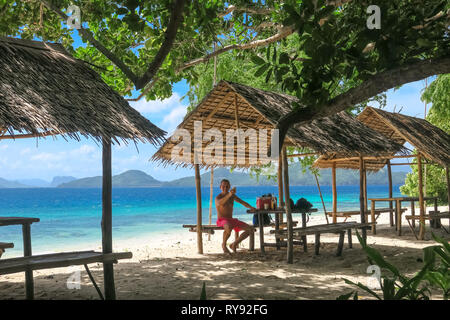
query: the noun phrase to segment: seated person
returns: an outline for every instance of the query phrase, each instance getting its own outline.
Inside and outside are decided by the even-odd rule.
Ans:
[[[224,228],[223,241],[222,246],[224,253],[230,253],[226,243],[233,229],[238,232],[242,230],[244,231],[229,247],[235,252],[238,245],[252,233],[254,232],[254,228],[246,223],[232,217],[234,201],[239,203],[250,209],[257,210],[246,202],[236,196],[236,188],[230,189],[230,183],[227,179],[223,179],[220,184],[221,193],[216,197],[215,201],[218,217],[216,225]]]

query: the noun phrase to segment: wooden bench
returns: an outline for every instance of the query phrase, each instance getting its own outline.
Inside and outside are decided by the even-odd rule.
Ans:
[[[345,218],[344,222],[346,222],[346,220],[352,216],[359,216],[361,211],[357,210],[352,210],[350,211],[340,211],[335,213],[331,212],[327,212],[328,216],[332,217],[336,215],[336,218]],[[381,213],[395,213],[395,209],[387,208],[378,208],[380,209],[375,209],[375,214],[376,216],[375,221],[376,221]],[[366,217],[370,216],[372,211],[368,210],[366,212],[365,210]],[[406,211],[408,210],[406,208],[402,208],[402,213]]]
[[[12,243],[0,242],[0,258],[5,251],[5,249],[12,248],[14,248],[14,243]]]
[[[336,255],[341,257],[343,248],[345,233],[348,232],[348,238],[349,248],[352,248],[352,240],[351,229],[370,229],[373,223],[341,222],[343,223],[336,223],[317,225],[301,228],[293,228],[293,239],[302,240],[305,253],[307,250],[306,235],[315,235],[315,254],[318,255],[320,247],[320,234],[331,233],[339,234],[339,240]],[[271,233],[274,233],[276,238],[281,239],[286,239],[288,235],[287,234],[287,230],[272,230]]]
[[[428,215],[424,215],[423,219],[426,220],[438,220],[442,219],[447,218],[449,219],[449,230],[447,230],[441,223],[440,225],[448,234],[450,230],[450,213],[450,212],[442,212],[430,211]],[[407,219],[408,224],[414,235],[418,241],[418,237],[415,230],[415,225],[412,224],[411,221],[419,220],[421,219],[420,215],[408,215],[404,217]]]
[[[78,265],[84,265],[89,277],[97,291],[101,299],[105,300],[93,277],[88,268],[87,264],[99,262],[104,263],[110,262],[117,263],[119,259],[127,259],[132,258],[132,252],[126,252],[104,254],[100,252],[90,251],[81,251],[79,252],[67,252],[51,254],[38,255],[0,260],[0,275],[36,270],[56,268]]]
[[[222,227],[215,225],[202,225],[202,233],[213,234],[214,234],[216,230],[223,230],[223,227]],[[249,237],[249,249],[250,251],[254,251],[254,233],[251,233]],[[197,225],[191,224],[181,226],[184,228],[189,228],[190,233],[191,232],[197,232]],[[267,225],[264,225],[264,227],[275,227],[275,223],[271,223]],[[280,228],[285,228],[287,227],[287,223],[280,223]],[[259,226],[254,226],[253,224],[249,224],[254,228],[255,232]],[[239,233],[235,231],[235,239],[237,239],[239,235]],[[298,222],[294,221],[293,223],[295,227],[296,226]]]

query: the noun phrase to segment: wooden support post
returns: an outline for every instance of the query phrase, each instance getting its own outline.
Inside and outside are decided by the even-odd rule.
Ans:
[[[213,197],[213,191],[214,173],[214,168],[211,168],[210,177],[210,197],[209,214],[209,223],[211,226],[212,222],[212,215]],[[211,236],[211,234],[208,234],[208,240],[210,240]]]
[[[376,234],[376,227],[374,221],[375,223],[375,201],[372,200],[371,203],[371,222],[373,223],[372,226],[372,234]]]
[[[333,163],[332,172],[332,199],[333,217],[333,223],[337,223],[337,219],[336,215],[337,209],[337,197],[336,178],[336,163]]]
[[[411,202],[411,214],[414,218],[415,214],[415,207],[414,203],[416,202],[412,201]],[[413,228],[415,228],[415,219],[413,218],[411,222]]]
[[[423,189],[423,182],[422,161],[422,157],[420,153],[419,152],[417,157],[418,167],[418,177],[419,181],[418,186],[419,190],[419,196],[420,216],[420,220],[419,238],[420,240],[424,240],[425,232],[425,222],[424,218],[425,212],[425,207]]]
[[[365,210],[369,209],[368,208],[367,191],[367,172],[366,167],[364,162],[364,171],[363,169],[364,173],[364,196]]]
[[[110,138],[103,137],[102,142],[102,164],[103,168],[102,177],[102,250],[104,254],[112,253],[113,248],[112,243],[112,184],[111,153],[112,155],[111,146],[111,142]],[[113,262],[103,263],[104,283],[105,300],[115,300],[116,298],[114,277]]]
[[[320,245],[320,233],[316,233],[315,236],[315,255],[319,255]]]
[[[396,205],[397,225],[397,230],[398,236],[401,236],[402,234],[402,224],[401,219],[402,215],[401,206],[401,201],[397,199],[396,201]]]
[[[365,207],[364,198],[364,187],[363,183],[364,177],[364,171],[363,173],[364,167],[364,161],[362,156],[359,157],[360,175],[360,211],[361,223],[366,223]],[[365,242],[367,238],[367,232],[365,228],[363,228],[362,231],[362,236],[364,240]]]
[[[203,255],[202,227],[202,213],[201,192],[201,182],[199,164],[195,164],[195,181],[196,189],[197,211],[197,241],[198,253]]]
[[[339,239],[337,251],[336,256],[341,256],[342,254],[344,242],[345,236],[345,231],[341,231],[339,234]]]
[[[283,175],[282,171],[283,163],[282,156],[279,156],[278,171],[278,186],[279,194],[278,203],[278,207],[283,208],[284,208],[283,191]],[[283,214],[279,214],[279,222],[282,223],[283,223]]]
[[[293,224],[290,203],[289,181],[288,164],[286,148],[287,147],[283,146],[282,154],[283,160],[283,171],[284,175],[283,179],[284,183],[285,205],[286,210],[287,230],[288,235],[287,244],[287,263],[292,264],[293,262]]]
[[[31,239],[31,235],[30,224],[26,223],[22,225],[23,243],[24,257],[31,256],[32,254]],[[33,300],[34,298],[34,287],[33,272],[32,270],[29,270],[25,271],[25,279],[26,299],[29,300]]]
[[[390,160],[388,160],[387,163],[388,178],[389,186],[389,198],[391,198],[393,197],[393,193],[392,174],[392,170]],[[394,222],[393,215],[394,217],[393,206],[393,202],[391,201],[389,201],[390,215],[390,225],[391,227],[394,226]]]
[[[351,229],[348,229],[348,242],[349,248],[352,248],[352,235],[351,231],[352,233]]]
[[[318,178],[316,173],[314,173],[315,178],[319,193],[323,207],[325,216],[327,223],[328,224],[329,224],[328,215],[326,209],[326,208],[323,197],[322,195],[320,186]]]

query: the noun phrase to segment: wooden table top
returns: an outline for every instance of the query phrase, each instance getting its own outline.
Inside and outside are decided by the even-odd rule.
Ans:
[[[283,208],[278,208],[276,209],[272,209],[266,210],[262,209],[252,210],[247,210],[247,213],[250,214],[262,214],[266,213],[270,214],[277,213],[286,213],[286,210]],[[311,209],[304,211],[296,210],[292,210],[291,214],[292,213],[307,213],[316,212],[319,210],[315,208],[311,208]]]
[[[40,220],[39,218],[19,217],[0,217],[0,226],[16,225],[25,224],[30,224],[35,222],[39,222]]]
[[[391,197],[393,198],[386,197],[388,198],[368,198],[368,200],[373,201],[398,201],[396,200],[403,201],[419,201],[419,198],[417,197]],[[425,197],[422,199],[427,200],[433,200],[438,198],[436,197]]]

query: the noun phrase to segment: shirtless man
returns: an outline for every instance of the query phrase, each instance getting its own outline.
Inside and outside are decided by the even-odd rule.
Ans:
[[[230,183],[227,179],[223,179],[220,185],[221,193],[216,197],[215,201],[218,218],[216,224],[224,229],[222,246],[224,253],[230,253],[227,247],[226,243],[231,234],[232,230],[238,231],[245,230],[229,247],[235,252],[238,245],[252,233],[254,232],[254,228],[244,222],[232,217],[234,201],[239,203],[250,209],[257,210],[246,202],[236,196],[236,188],[230,189]]]

